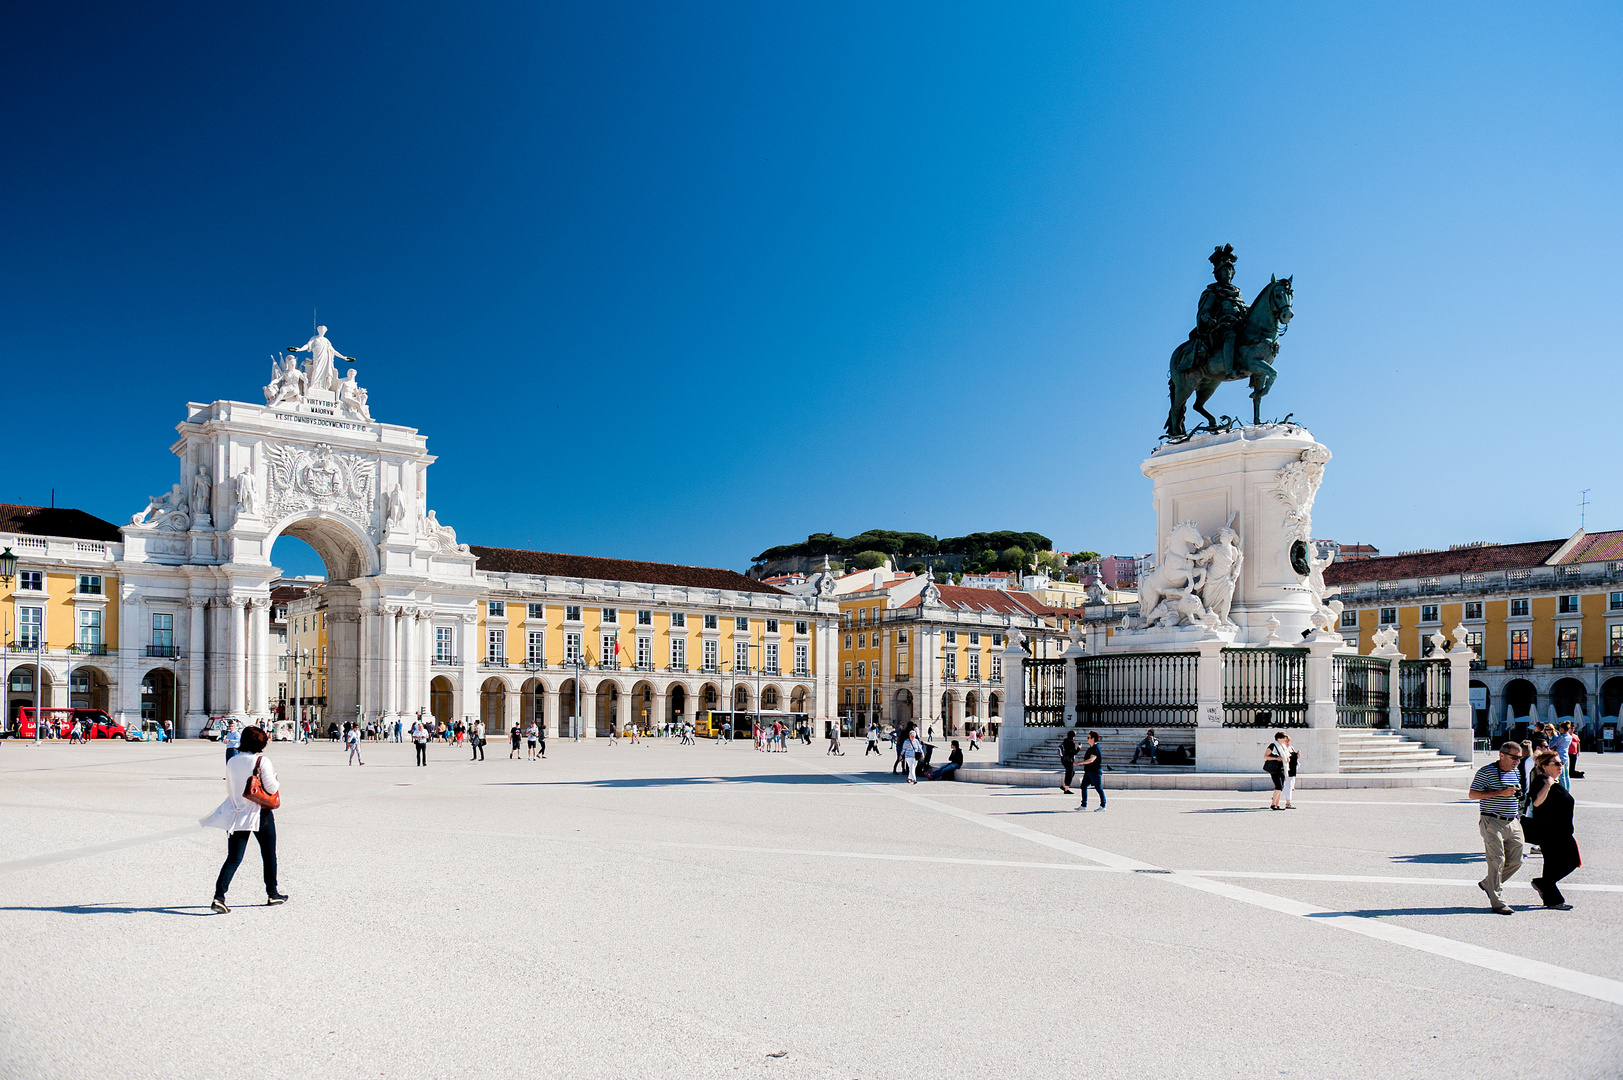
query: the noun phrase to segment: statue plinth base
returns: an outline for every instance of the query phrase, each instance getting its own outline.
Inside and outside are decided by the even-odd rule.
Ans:
[[[1298,646],[1314,628],[1313,619],[1321,610],[1322,581],[1312,564],[1318,553],[1310,541],[1312,502],[1331,452],[1296,424],[1270,424],[1196,436],[1158,447],[1143,464],[1142,472],[1154,482],[1158,566],[1167,566],[1168,538],[1177,524],[1192,521],[1204,536],[1213,537],[1226,526],[1237,532],[1243,560],[1227,614],[1237,628],[1234,644],[1259,646],[1268,643]],[[1272,634],[1267,623],[1271,616],[1279,621]],[[1145,641],[1127,634],[1122,643]]]

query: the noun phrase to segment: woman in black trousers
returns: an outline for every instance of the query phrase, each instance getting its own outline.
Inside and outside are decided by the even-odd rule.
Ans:
[[[1552,751],[1542,750],[1537,753],[1537,778],[1530,806],[1536,829],[1536,839],[1543,852],[1544,872],[1530,882],[1548,909],[1571,910],[1558,887],[1558,882],[1581,865],[1573,826],[1574,799],[1559,783],[1563,768],[1560,756]]]

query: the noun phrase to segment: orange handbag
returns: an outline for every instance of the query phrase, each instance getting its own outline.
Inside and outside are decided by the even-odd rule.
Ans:
[[[281,807],[280,793],[268,793],[264,790],[260,777],[260,762],[262,756],[256,759],[256,765],[245,787],[243,795],[247,800],[267,809],[275,809]]]

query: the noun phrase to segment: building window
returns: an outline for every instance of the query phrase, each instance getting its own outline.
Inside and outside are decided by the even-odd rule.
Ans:
[[[844,637],[844,648],[849,651],[853,646],[853,635],[847,633]]]
[[[531,664],[541,664],[545,663],[544,640],[544,633],[537,631],[530,631],[527,636],[527,662]]]
[[[41,630],[43,622],[43,608],[31,607],[19,607],[18,612],[18,647],[25,650],[34,649],[40,647]]]
[[[600,664],[607,664],[618,661],[619,650],[617,637],[617,633],[610,632],[601,634],[600,639]]]
[[[795,664],[795,675],[808,675],[809,651],[807,644],[796,644],[794,648]]]
[[[505,602],[501,601],[489,601],[487,604],[487,617],[505,617]]]
[[[1471,631],[1466,634],[1465,641],[1467,647],[1471,649],[1474,656],[1480,661],[1483,656],[1483,634],[1479,631]]]
[[[719,629],[719,617],[714,614],[707,614],[703,616],[703,629],[708,630],[715,630]]]
[[[979,645],[981,636],[978,632],[973,632],[969,634],[969,644],[973,646]]]
[[[19,670],[13,672],[10,678],[10,690],[14,693],[32,693],[33,685],[33,680],[31,672]]]
[[[435,661],[442,663],[450,663],[453,659],[453,630],[449,627],[435,627]]]
[[[957,640],[957,635],[955,631],[946,631],[945,638],[947,644],[956,644]]]
[[[848,680],[852,678],[853,670],[853,663],[850,661],[846,661],[843,666],[844,678]]]
[[[865,661],[856,661],[856,676],[859,680],[867,678],[867,665]]]
[[[735,617],[735,632],[749,632],[749,619],[746,617]]]
[[[704,670],[712,672],[719,670],[719,646],[716,640],[704,640],[702,651],[702,661]]]
[[[652,666],[652,639],[648,637],[638,637],[636,647],[636,663],[638,668],[649,670]]]
[[[1609,646],[1608,655],[1612,657],[1623,657],[1623,623],[1612,624],[1609,630]]]
[[[29,591],[44,591],[44,575],[42,571],[25,570],[18,573],[18,589]]]
[[[735,651],[734,668],[735,672],[747,672],[749,668],[749,643],[745,641],[737,641],[735,645]]]
[[[1345,610],[1341,613],[1340,622],[1341,629],[1356,629],[1358,624],[1358,612],[1354,610]]]
[[[1380,608],[1379,622],[1383,626],[1397,625],[1398,620],[1397,613],[1397,609],[1393,607]]]
[[[943,672],[943,677],[950,680],[956,678],[956,653],[949,653],[944,657]]]
[[[808,633],[809,625],[807,621],[796,621],[795,626],[795,635],[805,636]],[[1614,594],[1614,607],[1623,607],[1623,602],[1619,602],[1619,598],[1623,598],[1623,593]]]
[[[152,646],[156,649],[172,649],[174,644],[174,632],[173,623],[174,617],[172,613],[153,613],[152,618]]]
[[[1613,611],[1623,610],[1623,592],[1612,592],[1609,596],[1609,609]]]
[[[601,611],[601,622],[611,624],[616,624],[618,620],[617,617],[618,614],[617,609],[609,608],[603,608]]]
[[[1530,660],[1530,630],[1524,628],[1511,630],[1510,651],[1510,660],[1520,662],[1526,662]]]
[[[968,666],[967,675],[970,680],[978,681],[980,678],[980,653],[976,652],[972,652],[968,654]]]
[[[1467,620],[1479,620],[1483,619],[1483,603],[1479,601],[1475,602],[1466,602],[1464,605],[1464,618]]]
[[[581,622],[581,607],[577,605],[566,605],[565,610],[565,620],[571,622]]]
[[[566,664],[575,664],[583,661],[582,648],[582,635],[578,632],[570,632],[565,634],[565,648],[564,659]]]
[[[672,628],[686,628],[686,623],[685,613],[679,612],[673,612],[670,617],[670,624]]]
[[[93,646],[102,644],[102,612],[98,610],[81,610],[79,614],[79,623],[78,640],[79,644]]]
[[[769,634],[775,634],[780,632],[779,627],[779,620],[769,618],[766,622],[765,632]]]
[[[1567,660],[1576,660],[1579,655],[1579,631],[1577,627],[1562,627],[1558,629],[1557,656]]]
[[[1436,623],[1440,622],[1440,610],[1439,605],[1431,604],[1421,605],[1420,623]]]
[[[857,648],[862,649],[866,649],[867,645],[867,639],[866,634],[857,634]]]
[[[1510,617],[1525,617],[1529,615],[1530,600],[1526,598],[1512,599],[1510,602]]]
[[[1579,613],[1580,608],[1578,595],[1561,595],[1558,599],[1558,614],[1575,614]]]
[[[527,605],[527,617],[531,620],[544,621],[545,617],[545,609],[543,604],[535,603],[531,603]]]
[[[1004,645],[1003,636],[1000,632],[992,635],[992,643],[994,647],[1000,647]]]
[[[991,678],[995,681],[1001,681],[1003,672],[1001,656],[997,655],[993,655],[991,662]]]
[[[859,608],[857,611],[857,625],[865,625],[867,618],[867,609],[863,608]]]
[[[769,643],[765,645],[765,658],[764,665],[769,673],[777,673],[779,666],[779,645],[776,643]]]
[[[487,663],[500,663],[505,660],[505,631],[498,629],[487,630]]]
[[[904,645],[908,643],[908,631],[905,629],[898,629],[896,632],[896,640],[898,645]]]
[[[101,575],[81,574],[78,578],[78,592],[83,595],[103,595],[103,579]]]
[[[904,677],[909,674],[909,654],[904,651],[898,651],[896,655],[896,670],[898,675]]]
[[[652,626],[652,610],[637,610],[637,625],[642,626]]]
[[[685,646],[685,639],[679,637],[670,639],[670,664],[671,668],[684,671],[686,667]]]

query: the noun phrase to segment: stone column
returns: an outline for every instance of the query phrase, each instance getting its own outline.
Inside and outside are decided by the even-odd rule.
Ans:
[[[1448,728],[1443,732],[1427,732],[1440,736],[1437,743],[1438,749],[1468,763],[1472,761],[1474,742],[1474,717],[1470,701],[1470,664],[1475,655],[1465,641],[1467,631],[1462,623],[1453,629],[1454,644],[1446,654],[1449,664],[1447,675],[1450,681],[1450,704],[1448,710]],[[1439,631],[1437,652],[1441,652],[1442,635]]]
[[[205,696],[205,669],[207,645],[206,634],[206,619],[207,597],[191,596],[185,600],[189,612],[185,643],[187,661],[186,710],[183,724],[180,717],[175,717],[177,737],[192,734],[206,721],[207,715]]]
[[[408,720],[416,717],[421,698],[419,687],[421,681],[419,641],[421,610],[417,608],[409,608],[403,611],[400,622],[402,646],[401,651],[400,678],[402,711],[407,714]]]
[[[396,693],[399,681],[396,663],[396,647],[398,632],[399,607],[379,605],[379,613],[381,656],[380,682],[382,695],[379,705],[386,720],[392,720],[398,711]]]
[[[228,712],[240,718],[246,716],[247,706],[247,681],[248,669],[247,630],[246,626],[248,597],[231,595],[228,599],[230,625],[228,653],[231,659],[231,665],[228,695]]]
[[[1395,644],[1374,648],[1370,655],[1387,659],[1390,665],[1389,682],[1388,730],[1394,733],[1402,734],[1400,675],[1400,664],[1404,656],[1397,649]]]
[[[358,664],[359,674],[357,702],[361,721],[365,722],[373,717],[378,707],[377,674],[379,665],[375,657],[379,647],[380,606],[367,603],[363,598],[358,614]],[[353,716],[339,719],[355,720]]]
[[[617,706],[616,710],[618,730],[623,733],[633,718],[631,691],[621,690],[617,699]]]
[[[462,684],[460,710],[456,714],[456,719],[467,717],[477,718],[480,705],[480,682],[477,669],[479,643],[475,639],[477,632],[477,614],[470,612],[463,616],[463,624],[458,644],[461,650]]]
[[[268,597],[256,597],[251,600],[249,612],[250,654],[251,658],[250,699],[247,706],[250,714],[257,717],[270,717],[272,704],[271,687],[275,665],[269,633],[269,608],[270,602]]]
[[[568,737],[568,728],[566,715],[568,707],[557,688],[544,690],[542,694],[542,707],[546,716],[558,738]]]
[[[1004,690],[998,738],[999,764],[1007,764],[1011,758],[1025,749],[1031,742],[1024,724],[1025,653],[1011,627],[1005,639],[1006,644],[1002,653],[1003,685]],[[926,685],[924,675],[927,667],[939,662],[925,646],[926,640],[921,633],[918,650],[921,690]]]
[[[665,685],[655,685],[650,710],[649,723],[656,729],[668,720],[667,714],[667,689]],[[787,700],[780,707],[787,708]]]

